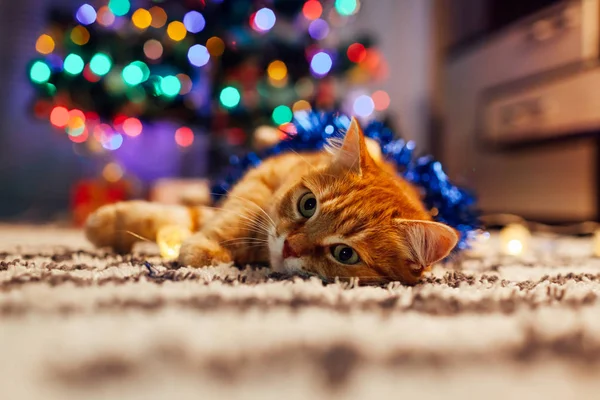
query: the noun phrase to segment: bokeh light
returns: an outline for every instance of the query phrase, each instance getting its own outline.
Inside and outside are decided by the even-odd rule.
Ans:
[[[76,13],[76,17],[77,21],[83,25],[89,25],[95,22],[97,15],[96,11],[93,6],[88,4],[84,4],[79,7]]]
[[[308,19],[309,20],[314,20],[318,18],[322,15],[323,9],[323,8],[320,2],[316,0],[308,0],[304,5],[302,10],[304,17]]]
[[[173,97],[179,94],[181,87],[181,83],[176,76],[166,76],[161,79],[160,84],[160,89],[163,95],[169,97]]]
[[[294,88],[297,94],[300,98],[308,98],[312,96],[314,92],[314,85],[311,79],[307,77],[306,77],[299,79]]]
[[[198,44],[191,46],[188,52],[188,58],[191,64],[197,67],[201,67],[207,64],[210,58],[210,54],[208,50],[205,46]]]
[[[240,102],[241,98],[240,92],[235,88],[230,86],[223,89],[220,94],[220,101],[223,106],[229,108],[233,108],[237,106]]]
[[[69,117],[69,112],[66,108],[61,106],[58,106],[53,108],[50,114],[50,120],[51,124],[58,128],[62,128],[66,127],[69,121],[70,115]]]
[[[368,117],[374,112],[375,106],[373,100],[370,96],[366,95],[361,95],[356,98],[353,105],[353,109],[355,114],[360,117]]]
[[[88,30],[84,27],[80,25],[73,28],[70,35],[71,41],[76,44],[82,46],[88,43],[90,39],[90,34]]]
[[[357,0],[336,0],[334,5],[336,10],[340,15],[345,16],[349,16],[357,12],[358,4]]]
[[[276,17],[274,12],[270,9],[265,7],[266,8],[262,8],[255,13],[254,16],[253,24],[256,29],[263,32],[272,29],[276,22]]]
[[[41,34],[38,38],[36,42],[36,51],[40,53],[45,55],[49,54],[53,52],[55,48],[55,42],[52,37],[46,34]]]
[[[114,162],[110,162],[103,168],[102,175],[105,180],[112,183],[118,182],[122,178],[124,174],[122,167],[118,164]]]
[[[104,76],[109,72],[112,67],[112,63],[111,59],[107,54],[101,53],[96,53],[90,61],[90,68],[93,73],[99,76]]]
[[[96,19],[99,24],[105,27],[108,27],[112,25],[115,21],[115,14],[106,6],[102,6],[98,11],[97,15],[97,19]]]
[[[316,74],[320,76],[325,75],[331,70],[333,62],[331,58],[328,53],[323,52],[319,52],[314,55],[311,61],[310,66],[312,71]]]
[[[186,13],[183,19],[183,23],[188,32],[193,33],[197,33],[201,32],[204,28],[206,23],[204,16],[200,12],[196,11],[190,11]]]
[[[175,133],[175,141],[179,146],[184,147],[188,147],[192,145],[194,141],[194,136],[193,132],[190,128],[186,127],[182,127],[178,129],[177,129]]]
[[[111,150],[112,151],[116,150],[120,148],[123,142],[123,137],[120,133],[113,132],[112,134],[108,135],[105,136],[101,142],[102,146],[107,150]]]
[[[163,53],[163,46],[159,41],[154,39],[149,39],[151,40],[146,41],[143,48],[145,54],[147,58],[152,60],[156,60],[161,58]]]
[[[84,128],[82,132],[80,134],[76,135],[68,135],[68,137],[72,142],[77,143],[81,143],[85,142],[88,138],[89,135],[88,130],[87,128]]]
[[[176,76],[179,80],[181,84],[181,88],[179,94],[182,95],[188,94],[192,89],[193,85],[193,83],[191,79],[188,75],[181,73],[176,75]]]
[[[167,15],[163,8],[162,8],[158,6],[154,6],[149,9],[149,11],[151,15],[151,26],[154,28],[160,28],[164,26],[166,24],[167,20]]]
[[[124,16],[130,11],[131,5],[129,0],[109,0],[108,7],[111,10],[114,15],[119,16]]]
[[[51,70],[49,66],[45,62],[41,61],[37,61],[32,64],[30,71],[30,79],[35,83],[42,84],[47,82],[50,78],[51,74]]]
[[[125,120],[122,125],[123,132],[127,135],[131,137],[135,137],[141,134],[143,129],[143,126],[140,120],[136,118],[132,117],[125,119]]]
[[[357,43],[352,43],[348,48],[347,52],[347,56],[349,60],[355,63],[359,63],[363,61],[366,57],[367,56],[367,52],[363,44]]]
[[[132,16],[132,22],[134,26],[140,29],[146,29],[151,25],[152,21],[152,16],[150,12],[146,9],[140,8],[135,11]]]
[[[187,34],[187,30],[182,22],[178,21],[174,21],[170,23],[169,24],[167,28],[167,33],[170,38],[175,41],[179,41],[183,40],[186,36]]]
[[[280,60],[275,60],[268,65],[267,72],[270,78],[277,81],[282,80],[286,77],[287,73],[287,68],[285,64],[285,63]]]
[[[122,71],[122,75],[123,79],[127,85],[134,86],[139,84],[144,81],[144,72],[139,66],[132,63],[125,67]]]
[[[84,66],[84,62],[82,58],[77,54],[71,53],[65,58],[64,63],[64,71],[71,75],[75,75],[80,74],[83,70]]]
[[[272,116],[273,121],[278,125],[284,124],[289,122],[292,120],[293,116],[292,110],[289,107],[284,105],[281,105],[276,107],[273,111]]]
[[[216,57],[221,56],[224,52],[225,48],[225,44],[223,40],[218,37],[214,36],[214,37],[209,38],[206,43],[206,46],[211,56]]]
[[[308,29],[309,35],[316,40],[321,40],[325,38],[329,33],[329,26],[325,20],[321,19],[317,19],[310,23]]]
[[[295,113],[296,112],[302,111],[309,110],[312,108],[309,102],[305,100],[300,100],[296,102],[295,102],[292,107],[292,111]]]
[[[102,78],[94,73],[90,70],[89,65],[86,65],[83,71],[83,76],[87,81],[92,82],[97,82]]]
[[[374,106],[375,110],[379,111],[383,111],[387,109],[389,107],[390,103],[390,98],[387,92],[386,92],[382,90],[378,90],[373,93],[371,97],[374,103]]]

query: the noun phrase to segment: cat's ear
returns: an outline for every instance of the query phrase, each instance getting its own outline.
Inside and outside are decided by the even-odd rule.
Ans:
[[[334,155],[333,164],[345,170],[350,170],[361,175],[362,170],[368,165],[373,162],[369,153],[362,130],[356,118],[352,117],[350,125],[342,142],[336,145],[331,151]]]
[[[428,267],[446,257],[454,248],[458,241],[458,235],[456,231],[447,225],[438,222],[418,220],[406,220],[398,219],[394,221],[404,239],[402,245],[404,251],[409,260],[417,267],[423,269]]]

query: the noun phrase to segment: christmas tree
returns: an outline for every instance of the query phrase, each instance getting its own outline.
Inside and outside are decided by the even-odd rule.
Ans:
[[[37,118],[44,118],[71,140],[79,153],[98,157],[107,165],[103,174],[117,181],[125,169],[146,179],[172,175],[191,175],[197,173],[194,163],[206,163],[207,149],[197,143],[210,144],[210,167],[217,173],[229,156],[277,138],[255,140],[252,134],[258,127],[269,126],[286,131],[294,111],[312,108],[340,109],[365,118],[373,118],[389,106],[389,96],[382,90],[372,93],[356,90],[370,82],[385,79],[387,73],[385,60],[367,37],[344,38],[342,32],[361,10],[358,0],[277,0],[267,1],[235,0],[105,0],[82,5],[75,10],[52,10],[47,27],[35,43],[40,56],[31,62],[28,73],[36,93],[32,108]],[[187,159],[174,168],[173,159]]]

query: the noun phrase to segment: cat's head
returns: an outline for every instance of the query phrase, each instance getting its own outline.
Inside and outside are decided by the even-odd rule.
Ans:
[[[274,270],[284,272],[304,272],[316,274],[326,278],[347,278],[358,277],[363,283],[382,283],[390,281],[399,281],[405,284],[414,284],[431,265],[447,256],[458,242],[457,232],[444,224],[433,222],[410,185],[391,174],[374,161],[368,151],[364,136],[358,123],[353,119],[342,143],[333,148],[331,161],[327,167],[308,174],[278,198],[274,214],[276,228],[270,232],[269,239],[270,260]]]

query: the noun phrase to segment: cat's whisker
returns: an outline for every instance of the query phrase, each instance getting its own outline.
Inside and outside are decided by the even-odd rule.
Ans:
[[[260,211],[265,215],[272,225],[274,227],[276,227],[276,225],[272,218],[269,215],[262,207],[255,202],[240,196],[234,195],[228,191],[228,196],[239,199],[243,201],[245,201],[255,206]]]

